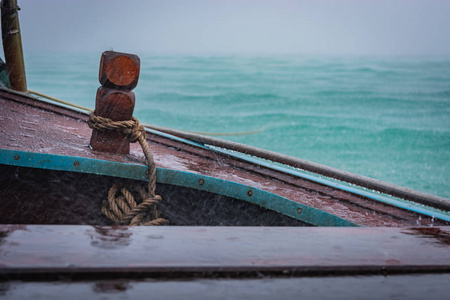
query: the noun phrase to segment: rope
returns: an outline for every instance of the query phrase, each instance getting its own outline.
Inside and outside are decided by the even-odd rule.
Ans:
[[[89,115],[88,124],[90,128],[102,131],[109,130],[125,133],[131,143],[137,142],[141,145],[145,158],[148,169],[149,182],[146,190],[138,185],[128,185],[128,189],[123,182],[115,183],[108,192],[108,201],[103,203],[102,211],[106,216],[118,224],[139,225],[161,225],[165,224],[166,220],[160,217],[156,208],[157,204],[163,199],[158,195],[156,195],[156,167],[154,159],[146,140],[146,132],[144,128],[134,116],[132,120],[122,121],[112,121],[111,119],[97,116],[92,111]],[[129,189],[134,190],[142,199],[141,203],[137,204],[132,193]]]
[[[93,110],[89,108],[84,107],[76,104],[59,99],[42,93],[32,90],[28,90],[29,93],[57,102],[62,104],[80,109],[86,111],[92,112]]]

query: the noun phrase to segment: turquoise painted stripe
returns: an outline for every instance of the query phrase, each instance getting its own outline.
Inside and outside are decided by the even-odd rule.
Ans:
[[[325,179],[304,173],[268,162],[239,153],[234,152],[216,147],[212,147],[191,141],[154,130],[146,129],[155,134],[179,141],[181,142],[224,154],[272,169],[314,182],[358,195],[363,196],[376,201],[398,207],[410,211],[434,218],[435,218],[450,222],[450,212],[446,212],[438,209],[413,202],[380,194],[362,190]]]
[[[438,209],[402,199],[386,197],[382,195],[340,184],[323,178],[319,178],[311,175],[298,172],[294,170],[264,162],[260,160],[249,157],[242,154],[232,153],[226,150],[216,149],[216,151],[238,158],[276,170],[295,176],[315,182],[351,193],[369,198],[373,200],[395,206],[406,210],[415,212],[420,214],[450,222],[450,212],[446,212]]]
[[[237,183],[216,178],[180,171],[161,168],[157,168],[157,182],[202,190],[246,201],[291,217],[316,226],[358,226],[353,223],[329,213],[314,208],[288,199],[263,190]],[[0,163],[8,165],[54,170],[86,173],[146,181],[148,178],[146,174],[147,168],[145,165],[141,165],[113,162],[108,161],[77,157],[9,150],[0,149]]]

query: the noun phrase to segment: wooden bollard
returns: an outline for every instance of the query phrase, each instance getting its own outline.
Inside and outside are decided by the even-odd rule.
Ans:
[[[102,55],[100,63],[99,80],[102,86],[98,88],[96,98],[95,115],[117,121],[131,120],[133,114],[135,103],[135,95],[131,90],[137,86],[140,69],[140,58],[136,55],[110,51],[106,51]],[[100,131],[93,128],[90,144],[93,150],[124,154],[128,154],[130,149],[130,144],[125,134],[115,131]]]

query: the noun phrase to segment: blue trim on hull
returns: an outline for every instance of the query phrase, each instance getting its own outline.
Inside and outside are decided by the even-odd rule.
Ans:
[[[157,168],[157,182],[167,184],[186,187],[210,192],[246,201],[316,226],[358,226],[358,225],[331,214],[268,192],[260,189],[233,182],[192,173],[161,168]],[[146,175],[147,167],[144,165],[140,165],[107,161],[87,158],[9,150],[0,149],[0,163],[8,165],[62,171],[78,172],[147,181],[149,177]]]
[[[322,178],[319,178],[314,176],[281,166],[256,158],[239,153],[216,147],[210,147],[206,145],[198,143],[181,138],[165,133],[151,129],[146,129],[150,132],[161,136],[212,151],[215,151],[221,153],[249,162],[256,164],[278,171],[285,173],[314,182],[358,195],[363,196],[376,201],[398,207],[410,211],[434,218],[440,219],[445,221],[450,222],[450,212],[447,212],[410,201],[393,197],[388,195],[379,194],[345,185]]]

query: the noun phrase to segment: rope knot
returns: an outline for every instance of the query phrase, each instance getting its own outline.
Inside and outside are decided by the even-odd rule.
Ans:
[[[122,121],[112,121],[111,119],[98,116],[97,117],[93,111],[89,116],[88,124],[90,128],[100,130],[112,130],[121,132],[126,134],[131,143],[138,142],[142,147],[148,168],[148,174],[149,178],[148,191],[137,185],[131,185],[132,189],[139,194],[142,199],[141,203],[137,205],[133,195],[123,183],[117,183],[109,190],[107,203],[102,206],[102,212],[110,219],[119,224],[125,224],[129,222],[129,225],[161,225],[165,224],[166,220],[160,217],[156,208],[158,203],[163,199],[160,196],[155,194],[156,186],[156,167],[153,156],[146,140],[146,132],[144,128],[134,116],[132,120]]]
[[[133,125],[127,133],[127,137],[131,143],[134,143],[138,141],[142,138],[144,141],[146,138],[146,132],[144,126],[141,125],[138,120],[134,117],[133,116],[132,120],[134,123]]]
[[[126,184],[122,182],[118,182],[112,186],[108,193],[108,200],[102,205],[102,212],[110,219],[119,224],[128,224],[132,226],[137,225],[161,225],[165,224],[166,220],[159,217],[159,214],[156,208],[157,204],[163,199],[159,195],[151,196],[139,185],[133,184]],[[135,199],[135,195],[139,195],[144,200],[138,205]]]

